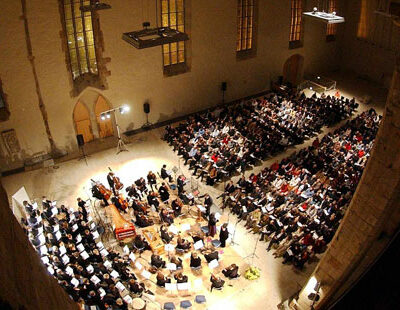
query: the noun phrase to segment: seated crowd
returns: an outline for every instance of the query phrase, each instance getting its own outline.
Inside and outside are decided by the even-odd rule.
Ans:
[[[248,179],[242,178],[235,184],[229,181],[222,196],[224,200],[224,207],[229,207],[241,220],[245,220],[248,229],[261,234],[261,239],[268,242],[268,250],[275,248],[275,257],[283,257],[283,263],[291,262],[295,267],[302,268],[305,263],[316,254],[321,253],[325,250],[327,244],[331,241],[357,186],[371,151],[381,117],[372,109],[363,113],[332,133],[327,134],[320,142],[316,137],[312,145],[264,169],[258,174],[251,174]]]
[[[236,171],[244,172],[246,168],[255,165],[257,161],[283,150],[288,146],[301,143],[317,133],[323,125],[330,125],[336,122],[349,117],[358,105],[354,100],[325,96],[308,98],[303,94],[299,94],[285,98],[273,93],[218,110],[192,116],[175,127],[167,126],[164,138],[185,161],[193,171],[193,175],[198,175],[200,179],[206,178],[207,184],[211,185],[225,177],[229,177]]]

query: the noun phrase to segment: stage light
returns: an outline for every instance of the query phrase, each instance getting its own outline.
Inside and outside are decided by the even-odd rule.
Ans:
[[[318,8],[316,7],[314,7],[313,9],[313,13],[314,15],[317,11],[318,13]]]
[[[122,114],[126,113],[130,111],[130,107],[128,105],[124,105],[120,107],[119,110],[121,114]]]
[[[100,116],[101,120],[105,120],[106,118],[104,114],[101,114]]]
[[[311,90],[314,88],[310,87],[308,88]]]
[[[106,114],[106,118],[109,119],[111,118],[111,114],[109,112]]]
[[[317,79],[320,79],[320,76],[317,76]]]

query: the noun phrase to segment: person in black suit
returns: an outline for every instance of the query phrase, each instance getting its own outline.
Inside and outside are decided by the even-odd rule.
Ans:
[[[169,201],[170,196],[168,188],[164,182],[163,182],[161,186],[159,187],[158,191],[162,202],[168,204],[168,199]]]
[[[32,205],[29,203],[27,202],[29,201],[23,201],[23,205],[27,214],[30,215],[31,215],[34,210]]]
[[[109,185],[113,192],[115,196],[117,196],[114,184],[114,174],[113,172],[109,172],[107,176],[107,180]]]
[[[173,237],[173,235],[168,233],[168,230],[166,226],[164,225],[163,224],[160,228],[160,235],[163,242],[168,244],[169,243],[172,241]]]
[[[196,254],[198,253],[194,252],[191,254],[190,263],[190,267],[193,268],[197,268],[201,266],[201,258]]]
[[[219,239],[221,243],[221,247],[225,247],[226,245],[226,241],[229,237],[229,232],[227,227],[227,223],[226,223],[221,226],[221,227],[219,235]]]
[[[164,179],[168,178],[170,183],[172,182],[172,178],[170,174],[168,174],[166,167],[166,165],[164,164],[161,169],[161,173],[160,174],[162,179]]]
[[[204,254],[205,260],[206,258],[207,263],[209,263],[214,260],[216,259],[217,261],[219,258],[219,256],[218,251],[210,251],[210,253],[206,254]]]
[[[212,273],[210,278],[211,286],[211,293],[214,287],[215,288],[219,289],[223,287],[225,282],[224,280],[223,280],[219,277],[217,277],[213,274]]]
[[[239,276],[238,272],[239,268],[236,264],[232,264],[226,268],[222,270],[222,272],[226,278],[233,279],[238,277]]]
[[[151,265],[157,268],[165,268],[166,262],[162,260],[162,259],[159,255],[153,254],[151,256]]]

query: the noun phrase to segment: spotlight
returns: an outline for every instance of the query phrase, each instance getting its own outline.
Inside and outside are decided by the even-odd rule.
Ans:
[[[314,7],[313,10],[313,14],[316,14],[318,12],[318,8],[316,7]]]
[[[119,109],[120,113],[123,114],[124,114],[130,111],[130,107],[127,105],[123,105],[125,106],[121,106]]]
[[[104,114],[101,114],[100,116],[101,120],[105,120],[106,118]]]
[[[320,76],[317,76],[317,79],[320,79]]]
[[[109,111],[106,115],[106,118],[109,119],[111,118],[111,115]]]
[[[308,88],[311,90],[314,88],[310,87]]]
[[[336,16],[337,13],[335,11],[331,13],[333,14],[332,15]]]

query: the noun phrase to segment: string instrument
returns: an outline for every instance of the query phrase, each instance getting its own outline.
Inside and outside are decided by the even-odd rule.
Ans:
[[[120,178],[114,175],[113,176],[114,186],[116,190],[120,190],[122,189],[124,185],[123,184],[120,180]],[[108,169],[111,171],[109,172],[113,172],[111,168],[109,166]]]
[[[118,201],[120,204],[122,209],[125,210],[128,208],[128,201],[125,199],[124,199],[122,195],[119,195],[118,197]]]
[[[96,186],[98,190],[103,196],[106,200],[110,199],[111,195],[112,195],[112,191],[108,189],[102,184],[91,179],[91,180],[95,185],[93,186]]]
[[[144,213],[146,214],[147,213],[147,209],[148,209],[147,203],[142,203],[141,201],[137,201],[136,203],[143,212]]]

